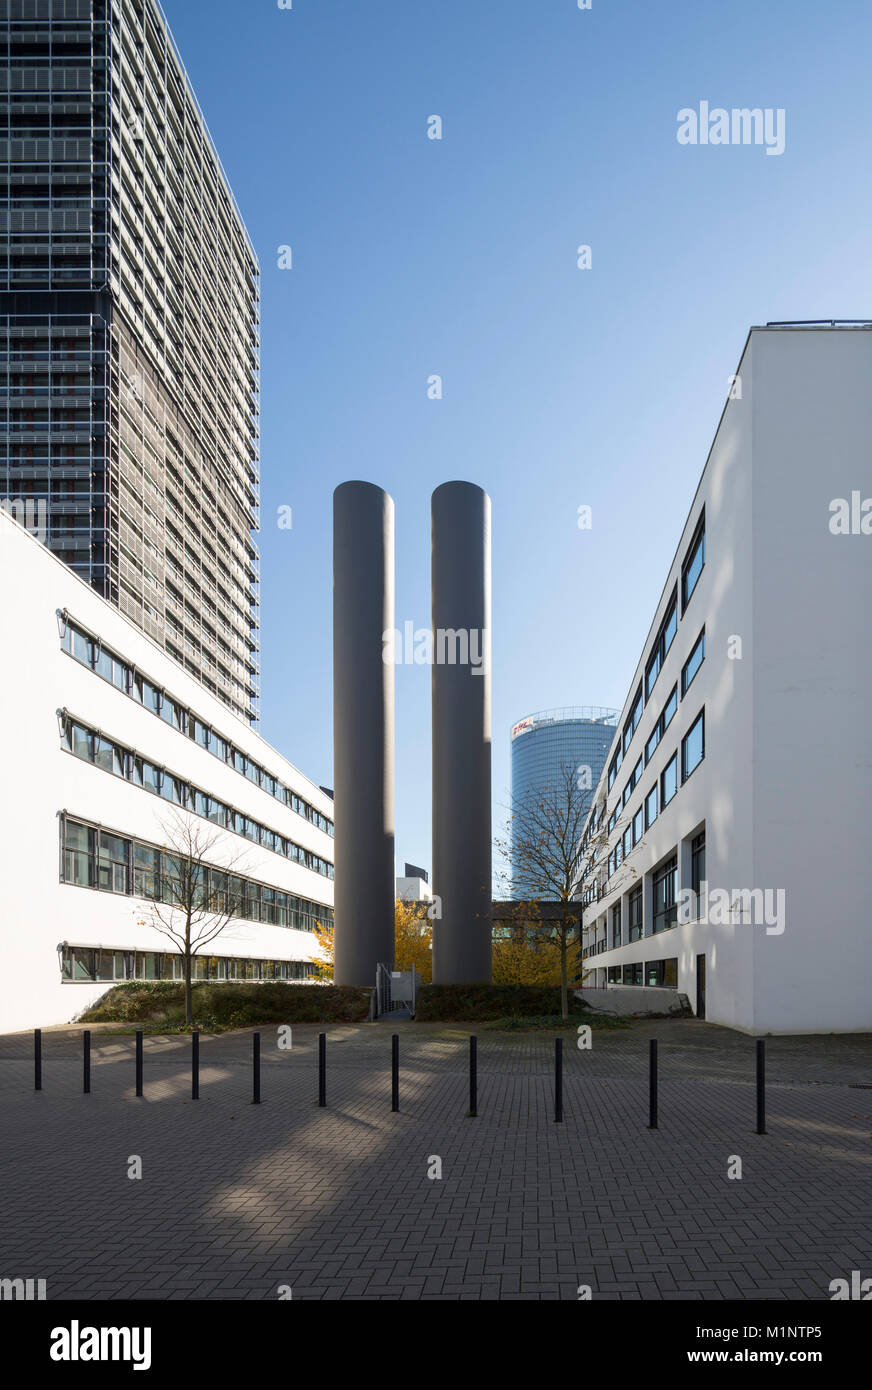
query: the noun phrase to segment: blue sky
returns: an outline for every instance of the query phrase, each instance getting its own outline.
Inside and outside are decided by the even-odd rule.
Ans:
[[[870,8],[866,0],[736,0],[728,7],[706,0],[594,0],[588,12],[570,0],[295,0],[289,12],[269,0],[164,0],[167,14],[262,265],[262,734],[316,781],[332,785],[331,496],[337,483],[357,476],[385,486],[397,503],[397,623],[429,621],[429,496],[435,485],[455,477],[480,483],[494,499],[494,804],[497,829],[509,794],[509,727],[525,713],[565,704],[622,705],[749,326],[771,319],[872,317],[870,286]],[[430,866],[429,669],[411,665],[397,670],[397,858]],[[714,106],[785,108],[786,148],[779,157],[758,146],[681,146],[676,113],[703,100]],[[445,380],[442,401],[428,401],[425,382],[435,372]],[[427,139],[427,117],[443,119],[443,140]],[[278,269],[278,247],[293,247],[293,270]],[[577,508],[593,507],[592,530],[578,530]],[[277,508],[293,507],[293,529],[278,529]],[[579,244],[592,247],[591,270],[575,265]]]

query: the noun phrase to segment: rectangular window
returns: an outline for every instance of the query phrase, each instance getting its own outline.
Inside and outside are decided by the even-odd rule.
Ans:
[[[632,826],[632,836],[634,847],[641,840],[643,832],[643,810],[640,806],[633,819]]]
[[[645,685],[645,699],[649,698],[677,630],[677,594],[673,591],[666,613],[652,647],[652,651],[646,666]]]
[[[149,898],[157,898],[160,879],[160,856],[158,850],[135,842],[133,848],[134,892],[137,896]]]
[[[661,721],[659,718],[645,746],[645,760],[647,764],[650,760],[659,743],[661,736]]]
[[[129,892],[128,878],[129,866],[130,842],[120,837],[101,830],[99,836],[97,871],[97,887],[103,891],[125,894]]]
[[[682,741],[682,782],[686,781],[703,759],[705,754],[704,715],[704,709],[698,716]]]
[[[683,697],[687,692],[704,659],[705,653],[705,629],[703,629],[698,638],[682,670],[681,685]]]
[[[691,840],[691,880],[693,891],[697,893],[701,892],[701,885],[705,877],[705,860],[706,842],[705,831],[702,831]]]
[[[654,915],[653,930],[655,934],[675,926],[677,919],[676,895],[677,891],[677,858],[674,856],[656,872],[653,879],[653,901]]]
[[[658,810],[658,788],[656,782],[647,795],[645,801],[645,829],[649,828],[657,818]]]
[[[666,806],[676,794],[678,785],[678,777],[677,754],[674,754],[664,769],[661,775],[661,796],[660,803],[662,808]]]
[[[89,762],[93,762],[93,737],[88,730],[77,724],[71,723],[68,727],[68,743],[75,756]]]
[[[698,581],[705,563],[705,514],[703,510],[692,539],[682,566],[682,615],[687,606]]]
[[[104,770],[119,776],[125,776],[124,755],[120,748],[104,737],[97,735],[94,740],[94,761],[96,765]]]
[[[73,821],[66,821],[64,828],[64,882],[78,886],[93,887],[95,882],[94,843],[96,834],[93,829]]]
[[[619,947],[622,943],[621,906],[619,902],[612,910],[612,947]]]
[[[662,716],[663,732],[667,729],[677,710],[678,704],[677,686],[674,686],[667,700]]]
[[[629,941],[632,942],[641,939],[643,930],[643,908],[642,887],[640,883],[628,896],[628,913]]]
[[[78,631],[73,628],[72,653],[75,658],[87,666],[92,667],[94,662],[94,643]]]

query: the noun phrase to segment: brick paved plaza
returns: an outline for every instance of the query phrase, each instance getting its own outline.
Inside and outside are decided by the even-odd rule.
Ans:
[[[272,1299],[288,1284],[295,1299],[577,1299],[579,1285],[590,1284],[593,1300],[828,1299],[831,1279],[872,1271],[872,1088],[872,1035],[768,1039],[767,1136],[755,1135],[754,1040],[689,1019],[637,1023],[625,1031],[595,1033],[593,1051],[582,1052],[565,1036],[565,1122],[553,1119],[553,1035],[479,1032],[479,1117],[467,1118],[468,1026],[412,1023],[328,1026],[328,1109],[315,1106],[317,1025],[294,1026],[292,1051],[278,1051],[275,1028],[263,1028],[263,1105],[251,1105],[251,1035],[243,1032],[201,1040],[201,1100],[190,1101],[190,1037],[145,1037],[145,1097],[134,1095],[134,1039],[93,1032],[92,1094],[81,1095],[81,1034],[76,1028],[44,1032],[43,1092],[34,1092],[30,1034],[0,1038],[4,1219],[0,1250],[0,1275],[47,1279],[47,1298]],[[660,1129],[647,1130],[647,1038],[660,1039]],[[390,1032],[401,1034],[401,1112],[390,1111]],[[142,1181],[127,1177],[130,1155],[142,1156]],[[726,1177],[731,1154],[742,1158],[743,1179]],[[442,1158],[442,1180],[427,1178],[432,1155]]]

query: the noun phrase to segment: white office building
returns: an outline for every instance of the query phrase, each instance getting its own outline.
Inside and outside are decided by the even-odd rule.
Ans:
[[[333,801],[147,635],[4,511],[0,511],[0,574],[3,677],[0,698],[5,736],[0,836],[3,848],[0,899],[0,1031],[69,1022],[118,980],[181,978],[181,959],[152,924],[148,903],[160,899],[177,870],[178,824],[196,827],[208,843],[204,861],[211,888],[235,904],[232,920],[197,960],[197,979],[310,979],[317,951],[314,923],[333,924]]]
[[[588,820],[583,943],[586,985],[667,985],[687,994],[698,1015],[754,1034],[872,1030],[872,858],[868,846],[872,809],[872,462],[872,324],[770,325],[750,333],[627,696]]]

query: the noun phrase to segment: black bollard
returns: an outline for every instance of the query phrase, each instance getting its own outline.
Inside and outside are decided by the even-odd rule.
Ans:
[[[555,1122],[562,1122],[563,1116],[563,1039],[558,1037],[555,1041]]]
[[[199,1100],[199,1030],[193,1030],[192,1035],[192,1100]]]
[[[34,1029],[34,1084],[35,1090],[42,1091],[42,1038],[41,1029]]]
[[[477,1039],[476,1035],[470,1035],[469,1044],[469,1117],[477,1117]]]
[[[319,1107],[326,1107],[326,1034],[322,1032],[319,1036],[318,1063],[318,1103]]]
[[[658,1129],[658,1063],[657,1040],[652,1038],[649,1043],[649,1123],[648,1128],[654,1130]]]
[[[756,1045],[756,1095],[757,1125],[756,1132],[761,1135],[766,1133],[765,1112],[765,1043],[764,1039],[758,1039]]]
[[[259,1104],[261,1099],[260,1077],[260,1066],[261,1062],[260,1051],[260,1043],[261,1037],[259,1032],[253,1033],[253,1104]]]
[[[142,1097],[143,1093],[143,1035],[142,1031],[136,1031],[136,1057],[135,1061],[136,1081],[136,1097]]]
[[[91,1087],[91,1036],[90,1030],[84,1030],[83,1037],[83,1093],[86,1094],[90,1093]]]
[[[393,1034],[392,1040],[392,1112],[399,1112],[399,1035]]]

